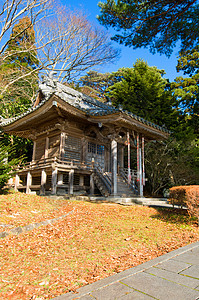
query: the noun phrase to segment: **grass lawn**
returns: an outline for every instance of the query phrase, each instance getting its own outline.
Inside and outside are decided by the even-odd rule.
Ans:
[[[164,209],[158,210],[153,208],[138,206],[123,206],[105,203],[98,204],[76,201],[54,201],[43,197],[26,195],[17,193],[4,196],[0,196],[0,224],[6,224],[11,226],[22,225],[56,217],[73,210],[71,214],[56,223],[35,229],[17,236],[12,235],[0,240],[0,299],[13,299],[49,299],[80,287],[144,262],[185,245],[199,240],[199,230],[195,220],[190,218],[185,211],[170,209]]]

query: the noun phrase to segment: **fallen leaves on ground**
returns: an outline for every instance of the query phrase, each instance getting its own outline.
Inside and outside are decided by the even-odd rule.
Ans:
[[[67,201],[73,213],[56,223],[16,236],[10,236],[0,241],[0,263],[1,267],[0,274],[0,298],[16,300],[37,299],[49,299],[70,291],[75,291],[80,287],[137,265],[185,245],[199,240],[199,230],[194,221],[184,211],[163,209],[159,211],[153,208],[138,206],[122,206],[115,204],[94,204],[85,202]],[[63,212],[66,205],[59,209]]]
[[[4,231],[8,231],[13,228],[30,224],[43,221],[47,219],[52,219],[52,218],[61,216],[67,212],[71,211],[70,202],[65,200],[56,200],[45,197],[34,195],[30,195],[18,192],[14,192],[9,194],[4,195],[0,195],[0,232]]]

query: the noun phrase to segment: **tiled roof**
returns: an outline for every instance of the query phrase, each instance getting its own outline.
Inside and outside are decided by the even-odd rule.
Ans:
[[[121,112],[126,115],[130,116],[131,118],[149,126],[157,129],[164,132],[169,133],[169,131],[165,128],[148,121],[130,112],[126,111],[121,108],[116,108],[110,104],[103,103],[82,93],[56,81],[50,76],[45,79],[39,86],[39,91],[41,91],[44,97],[43,99],[37,106],[30,108],[25,112],[13,118],[7,119],[3,119],[1,116],[0,122],[0,126],[3,127],[12,123],[20,119],[36,110],[47,102],[50,97],[54,94],[67,103],[76,108],[84,112],[90,116],[102,116],[116,113]]]

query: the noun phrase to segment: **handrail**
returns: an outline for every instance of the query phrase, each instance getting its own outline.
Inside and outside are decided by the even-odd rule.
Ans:
[[[78,160],[74,159],[70,160],[68,160],[65,158],[57,158],[57,160],[56,161],[61,164],[69,165],[74,166],[79,166],[89,168],[89,169],[92,168],[92,163],[82,162]]]
[[[103,173],[103,171],[99,165],[97,164],[95,164],[94,167],[94,169],[97,174],[98,175],[105,186],[110,194],[111,194],[111,191],[112,183],[110,179],[104,171]]]
[[[138,189],[136,185],[137,173],[136,171],[131,169],[130,171],[131,179],[130,184],[128,181],[128,169],[124,168],[120,168],[119,171],[120,174],[126,182],[131,187],[135,193],[138,193]]]
[[[133,169],[130,169],[130,172],[131,178],[137,178],[137,171]],[[123,172],[125,175],[126,176],[128,177],[128,168],[121,168],[121,166],[119,170]]]

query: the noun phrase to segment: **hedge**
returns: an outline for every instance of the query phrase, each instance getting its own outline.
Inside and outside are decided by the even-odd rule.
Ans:
[[[177,205],[182,206],[180,207],[186,206],[190,215],[193,216],[197,217],[199,221],[199,185],[193,185],[191,186],[178,186],[170,188],[169,201],[172,205]]]

